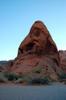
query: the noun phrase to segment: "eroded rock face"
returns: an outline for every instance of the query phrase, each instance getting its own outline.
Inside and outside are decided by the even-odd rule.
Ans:
[[[48,73],[52,74],[49,76],[54,76],[56,80],[57,78],[57,77],[56,73],[60,71],[59,68],[60,70],[59,66],[60,62],[59,55],[56,45],[53,40],[49,32],[44,24],[40,21],[36,21],[31,28],[31,29],[28,35],[20,45],[18,50],[18,54],[16,59],[15,60],[13,65],[11,69],[11,71],[18,73],[30,73],[34,67],[39,66],[43,66],[43,67],[45,70],[44,69],[45,73],[47,69],[48,71]]]
[[[28,35],[21,44],[18,51],[18,56],[21,56],[33,54],[43,56],[43,55],[47,55],[56,60],[57,63],[59,63],[59,56],[57,48],[54,42],[51,37],[49,32],[44,24],[40,21],[36,21],[33,25]]]
[[[66,73],[66,51],[61,50],[59,51],[60,59],[60,65],[64,72]]]

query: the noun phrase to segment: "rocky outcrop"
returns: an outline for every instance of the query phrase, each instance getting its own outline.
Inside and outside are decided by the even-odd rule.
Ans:
[[[51,37],[49,32],[44,24],[40,21],[36,21],[33,25],[28,35],[21,44],[18,51],[18,56],[22,56],[30,54],[41,55],[47,55],[56,60],[56,61],[59,65],[59,56],[57,48],[54,42]]]
[[[44,76],[49,75],[52,79],[56,80],[58,79],[58,75],[56,74],[60,73],[61,70],[59,66],[60,64],[60,60],[58,51],[56,45],[51,36],[45,25],[44,26],[43,22],[39,21],[36,21],[31,28],[29,33],[22,43],[20,45],[18,50],[18,54],[16,58],[13,62],[13,64],[9,70],[16,73],[28,74],[31,73],[33,69],[37,67],[41,67],[42,69],[42,71],[40,75],[39,76],[41,76],[41,75]]]

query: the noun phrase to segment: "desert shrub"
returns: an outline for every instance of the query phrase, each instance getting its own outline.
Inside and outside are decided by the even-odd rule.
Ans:
[[[38,78],[33,79],[31,80],[31,84],[40,84],[40,79]]]
[[[14,82],[17,83],[23,83],[24,81],[24,79],[23,78],[19,78]]]
[[[30,81],[31,84],[49,84],[49,79],[46,77],[42,78],[35,78]]]
[[[27,75],[23,75],[23,76],[18,78],[15,82],[16,83],[25,83],[29,84],[31,79],[28,75],[26,76]]]
[[[41,84],[49,84],[49,78],[47,77],[43,77],[45,78],[41,78],[40,82],[41,80]]]
[[[14,74],[16,73],[11,73],[8,72],[4,73],[4,76],[10,81],[17,80],[18,79],[18,75]]]
[[[66,79],[66,73],[63,73],[59,75],[60,79]]]

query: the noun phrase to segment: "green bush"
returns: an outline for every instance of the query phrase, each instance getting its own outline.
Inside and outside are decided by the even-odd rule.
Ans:
[[[60,79],[66,79],[66,73],[61,73],[63,74],[59,75]]]
[[[18,75],[14,74],[16,73],[11,73],[8,72],[4,73],[4,76],[10,81],[17,80],[18,79]]]
[[[49,84],[49,80],[48,77],[45,77],[41,79],[41,84]]]
[[[49,79],[46,77],[42,78],[35,78],[30,81],[31,84],[49,84]]]
[[[18,78],[15,82],[16,83],[24,83],[24,82],[28,84],[30,83],[31,78],[27,75],[28,76],[24,75],[23,76]]]
[[[14,82],[17,83],[23,83],[24,81],[24,79],[23,78],[19,78]]]
[[[3,74],[5,75],[4,76],[9,80],[7,81],[14,81],[16,83],[20,83],[27,82],[28,84],[29,78],[29,77],[22,74],[18,74],[18,75],[14,73],[10,72],[11,73],[7,72]]]

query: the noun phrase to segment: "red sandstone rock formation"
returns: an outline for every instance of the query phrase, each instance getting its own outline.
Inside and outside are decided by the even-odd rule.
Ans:
[[[56,45],[53,40],[49,32],[44,24],[40,21],[36,21],[31,28],[29,33],[22,43],[20,45],[18,50],[18,54],[16,59],[15,59],[13,64],[11,68],[11,72],[12,71],[16,73],[29,73],[33,70],[32,69],[38,66],[42,67],[44,71],[43,74],[43,75],[47,75],[45,74],[48,73],[48,75],[54,79],[57,79],[58,78],[57,73],[61,72],[60,71],[60,67],[59,66],[60,62],[59,55]]]

